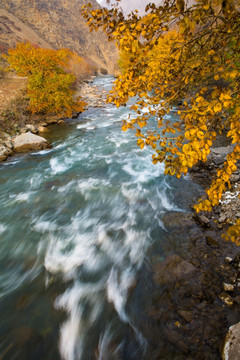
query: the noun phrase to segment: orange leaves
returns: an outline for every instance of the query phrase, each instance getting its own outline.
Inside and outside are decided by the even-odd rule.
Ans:
[[[225,236],[222,236],[226,239],[225,240],[234,242],[236,245],[240,246],[240,219],[237,219],[234,225],[230,226],[227,232],[228,233],[223,235]]]
[[[214,106],[213,104],[213,109],[215,113],[221,112],[222,108],[222,106],[220,102],[215,102]]]
[[[66,71],[66,72],[74,74],[79,80],[82,80],[89,76],[92,72],[91,66],[81,57],[78,54],[74,52],[69,55],[68,61],[66,65],[64,67]]]
[[[143,139],[139,139],[137,140],[137,144],[142,150],[144,148],[145,144],[144,140]]]
[[[67,66],[70,58],[73,55],[70,50],[66,49],[57,50],[49,49],[35,48],[29,43],[18,43],[15,49],[10,49],[7,58],[11,69],[14,69],[19,75],[28,77],[28,85],[27,92],[30,99],[30,103],[29,108],[32,113],[50,113],[48,112],[63,113],[69,117],[74,111],[83,111],[85,103],[78,100],[73,100],[73,92],[70,88],[75,80],[75,76],[72,74],[67,74],[62,68]]]

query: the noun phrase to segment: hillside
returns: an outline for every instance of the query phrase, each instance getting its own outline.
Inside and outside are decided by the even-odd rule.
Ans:
[[[31,42],[37,44],[41,47],[47,48],[52,47],[44,40],[30,27],[26,25],[21,21],[11,14],[4,9],[0,9],[0,38],[1,50],[6,49],[15,45],[17,41],[23,41],[27,39],[31,39]]]
[[[0,48],[5,48],[12,47],[17,41],[28,40],[43,47],[62,48],[68,48],[75,51],[97,66],[98,69],[104,68],[112,74],[117,57],[117,51],[113,44],[108,43],[107,39],[103,33],[99,32],[91,34],[80,13],[82,6],[87,1],[83,0],[53,0],[50,2],[47,0],[1,0],[0,19]],[[91,0],[93,7],[96,8],[100,6],[95,0]]]

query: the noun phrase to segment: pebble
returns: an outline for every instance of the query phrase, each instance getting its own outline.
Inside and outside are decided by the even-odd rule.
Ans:
[[[233,304],[233,300],[226,292],[222,292],[224,293],[221,293],[219,297],[227,306],[231,307]]]
[[[196,221],[202,226],[209,226],[209,220],[206,216],[197,214],[194,215]]]
[[[226,262],[224,263],[231,264],[233,261],[234,260],[230,257],[225,257],[224,261]]]
[[[226,221],[227,220],[227,216],[226,215],[221,215],[223,216],[220,216],[218,221],[220,222],[218,223],[222,223]]]
[[[223,283],[223,287],[225,291],[230,291],[230,292],[234,291],[234,285],[226,283]]]

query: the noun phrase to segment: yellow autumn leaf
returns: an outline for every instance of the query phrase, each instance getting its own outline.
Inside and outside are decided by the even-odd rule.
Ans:
[[[236,78],[239,74],[240,72],[236,70],[232,71],[229,73],[229,75],[232,80]]]
[[[219,102],[217,103],[213,106],[214,113],[215,112],[216,113],[221,111],[222,110],[222,106],[220,102]]]

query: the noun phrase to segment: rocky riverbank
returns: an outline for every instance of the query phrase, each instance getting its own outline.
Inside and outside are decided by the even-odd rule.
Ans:
[[[65,124],[65,121],[57,116],[49,116],[48,118],[44,117],[41,122],[37,124],[35,120],[33,125],[33,123],[28,123],[21,127],[16,127],[16,131],[15,134],[11,134],[4,132],[0,132],[0,162],[4,161],[10,156],[16,153],[23,152],[33,151],[38,150],[42,150],[51,146],[44,137],[44,134],[49,132],[48,125],[52,124],[57,123],[61,125]]]
[[[94,78],[93,76],[90,80],[85,82],[81,84],[77,92],[77,96],[81,96],[87,103],[89,108],[90,107],[101,107],[105,104],[108,92],[102,89],[101,88],[100,90],[98,86],[91,84]]]
[[[152,339],[148,355],[152,360],[171,357],[184,360],[206,359],[217,360],[221,359],[236,360],[240,358],[240,350],[239,345],[240,331],[240,248],[234,244],[223,240],[222,235],[230,224],[234,223],[240,215],[239,182],[240,174],[238,170],[231,178],[232,188],[224,195],[220,204],[210,213],[193,213],[185,214],[174,212],[167,213],[163,219],[166,230],[171,229],[171,236],[177,238],[180,246],[172,255],[160,261],[155,250],[153,248],[152,263],[152,288],[148,291],[152,293],[147,326],[143,328],[143,333],[152,333]],[[208,186],[218,167],[222,165],[225,157],[231,150],[230,146],[214,148],[208,162],[192,169],[191,173],[192,179],[205,187]]]
[[[240,218],[240,200],[239,196],[240,192],[240,170],[239,166],[235,173],[231,175],[230,181],[231,187],[223,196],[218,206],[214,207],[212,212],[201,212],[200,215],[196,214],[195,217],[196,221],[203,226],[210,227],[210,226],[215,227],[220,230],[224,229],[225,230],[228,225],[234,224],[236,220]],[[232,147],[230,145],[223,147],[215,147],[211,149],[211,153],[206,163],[202,163],[198,166],[191,169],[191,175],[194,181],[198,182],[205,187],[209,185],[211,181],[216,174],[217,169],[222,167],[226,157],[232,150]]]
[[[65,119],[61,118],[57,115],[32,115],[27,118],[26,114],[20,123],[15,123],[11,124],[10,131],[8,132],[4,129],[0,130],[0,162],[4,161],[15,153],[39,150],[52,146],[44,139],[44,134],[50,131],[48,127],[49,125],[54,124],[65,125]],[[92,84],[94,76],[87,81],[80,84],[79,88],[75,96],[80,96],[85,99],[89,107],[100,107],[104,105],[107,95],[107,91],[100,90],[98,87]],[[73,114],[73,118],[77,118],[79,114]],[[9,109],[11,113],[11,103]]]
[[[177,239],[180,247],[174,251],[172,255],[167,257],[162,261],[158,260],[157,253],[153,248],[152,263],[153,279],[151,303],[149,307],[149,320],[147,328],[142,330],[153,334],[149,358],[153,359],[173,358],[185,360],[206,359],[218,360],[222,358],[225,338],[230,326],[240,322],[240,249],[234,244],[225,241],[221,236],[221,230],[211,227],[199,226],[194,220],[191,214],[181,214],[174,212],[165,215],[163,219],[166,230],[171,229],[171,238],[169,242],[173,241],[172,237]],[[229,356],[229,360],[238,359]]]

